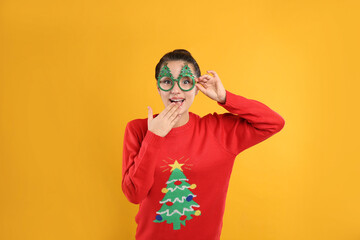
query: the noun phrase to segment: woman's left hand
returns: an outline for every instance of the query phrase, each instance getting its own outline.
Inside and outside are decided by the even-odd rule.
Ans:
[[[207,96],[212,99],[220,103],[224,104],[226,100],[226,92],[224,87],[219,77],[215,71],[210,70],[206,72],[213,74],[211,75],[207,74],[203,75],[198,78],[196,78],[196,87]]]

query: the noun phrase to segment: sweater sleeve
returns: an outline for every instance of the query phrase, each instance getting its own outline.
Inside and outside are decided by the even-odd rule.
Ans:
[[[226,101],[224,104],[218,103],[231,113],[224,113],[226,114],[217,115],[217,129],[220,130],[215,132],[216,136],[223,148],[224,148],[231,153],[236,155],[244,150],[265,140],[281,130],[285,124],[285,120],[277,113],[264,104],[258,101],[249,99],[232,93],[226,90]]]
[[[142,132],[140,127],[135,120],[128,123],[125,130],[123,148],[122,184],[122,190],[129,201],[136,204],[140,203],[147,195],[153,184],[156,161],[154,161],[154,155],[156,155],[159,148],[157,146],[161,144],[163,138],[147,130]]]

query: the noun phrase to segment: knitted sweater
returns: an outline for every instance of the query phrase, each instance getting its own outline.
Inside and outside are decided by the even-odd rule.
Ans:
[[[122,188],[125,195],[130,202],[140,204],[138,213],[135,218],[137,225],[136,240],[172,240],[181,239],[204,240],[220,240],[226,196],[230,177],[235,158],[239,153],[252,146],[263,141],[281,130],[285,123],[284,119],[277,113],[259,101],[249,99],[226,91],[226,103],[220,105],[230,112],[223,114],[212,113],[202,117],[189,112],[189,121],[184,125],[173,129],[163,138],[147,130],[147,119],[138,119],[130,121],[126,126],[123,151]]]

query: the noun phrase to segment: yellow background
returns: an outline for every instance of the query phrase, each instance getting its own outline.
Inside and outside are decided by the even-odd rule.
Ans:
[[[154,70],[156,64],[163,54],[177,48],[187,48],[197,60],[203,72],[210,69],[217,71],[227,90],[243,96],[263,102],[281,115],[287,121],[283,130],[266,141],[245,151],[237,157],[229,188],[222,236],[222,240],[240,239],[249,240],[359,240],[360,236],[359,90],[359,14],[360,8],[359,1],[284,1],[143,1],[27,1],[1,0],[0,5],[0,240],[55,240],[71,239],[104,240],[133,239],[136,227],[134,219],[138,207],[128,202],[121,190],[122,141],[126,123],[135,118],[147,118],[147,105],[153,106],[154,112],[160,112],[163,106],[155,87]],[[201,116],[223,109],[200,93],[190,110]]]

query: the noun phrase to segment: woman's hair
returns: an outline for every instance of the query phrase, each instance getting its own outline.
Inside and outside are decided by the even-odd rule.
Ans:
[[[201,76],[201,72],[199,67],[196,61],[192,56],[190,52],[184,49],[177,49],[175,50],[167,53],[161,58],[159,62],[156,66],[155,71],[155,78],[157,79],[158,76],[161,68],[164,63],[170,61],[174,61],[181,60],[193,65],[195,69],[195,73],[193,74],[197,77],[199,77]]]

